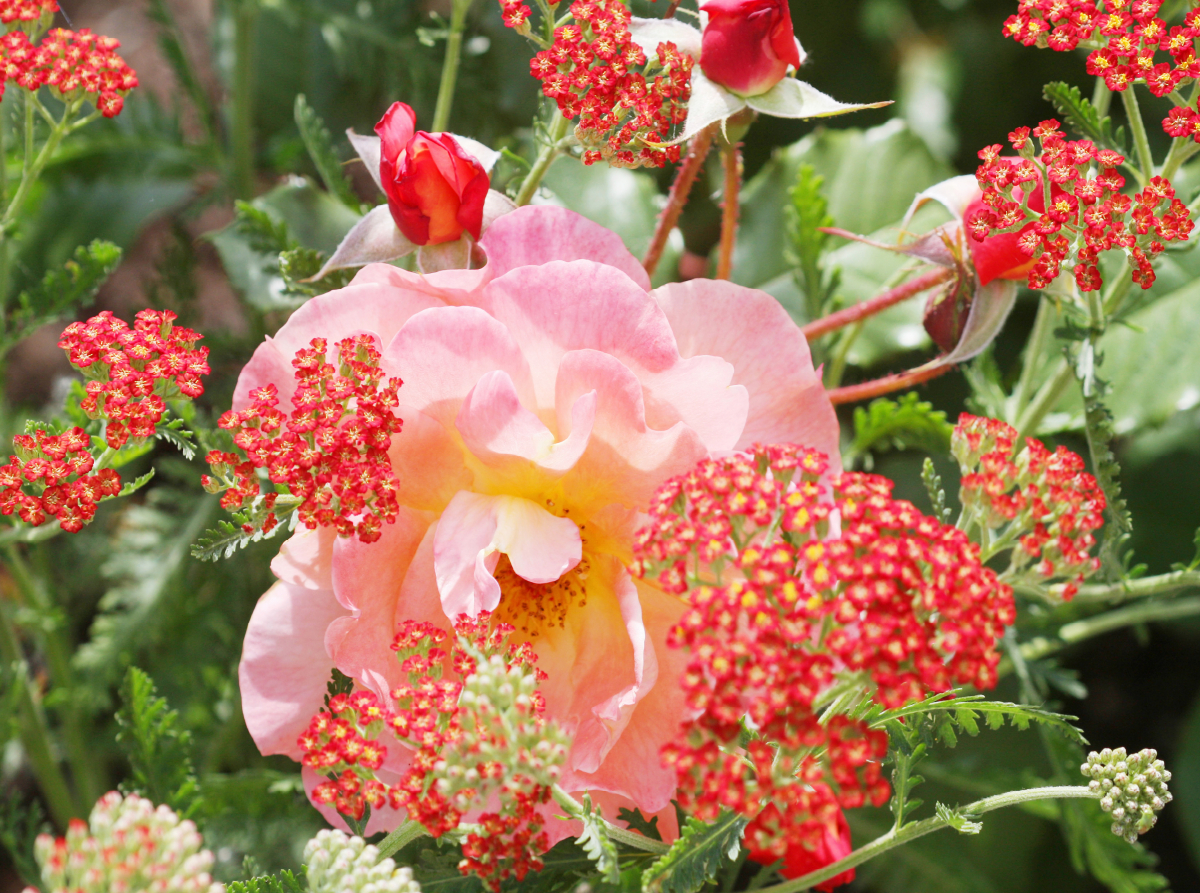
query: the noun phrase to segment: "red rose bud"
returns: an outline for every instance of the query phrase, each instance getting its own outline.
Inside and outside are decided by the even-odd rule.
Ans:
[[[798,68],[802,62],[800,46],[794,35],[787,0],[711,0],[700,8],[710,16],[702,37],[700,65],[705,75],[714,82],[738,94],[751,97],[768,91],[786,75],[789,67]]]
[[[404,236],[416,245],[438,244],[456,240],[466,231],[476,240],[480,236],[484,204],[490,183],[487,173],[477,160],[462,149],[450,134],[415,131],[415,114],[409,106],[396,101],[374,129],[381,139],[380,175],[393,219]]]

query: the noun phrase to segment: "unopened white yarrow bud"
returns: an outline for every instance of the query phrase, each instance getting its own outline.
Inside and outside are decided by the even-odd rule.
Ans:
[[[322,830],[306,844],[304,855],[307,877],[311,893],[421,893],[421,888],[408,867],[397,868],[392,858],[380,858],[377,848],[368,844],[360,837],[348,835],[338,830]]]

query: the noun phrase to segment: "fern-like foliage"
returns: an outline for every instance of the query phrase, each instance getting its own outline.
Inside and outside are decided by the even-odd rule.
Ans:
[[[927,456],[924,461],[922,469],[921,478],[923,484],[929,497],[934,517],[943,523],[949,523],[951,512],[946,503],[946,495],[941,478],[937,471],[931,458]]]
[[[963,732],[973,737],[979,733],[981,723],[994,730],[1001,728],[1007,723],[1019,730],[1026,730],[1033,724],[1043,726],[1068,740],[1081,744],[1087,743],[1082,733],[1073,723],[1075,717],[1024,704],[985,700],[983,695],[959,695],[949,691],[891,710],[874,707],[867,711],[865,718],[873,728],[886,728],[890,734],[920,735],[928,742],[938,741],[952,747],[957,744],[958,734]]]
[[[1111,577],[1120,576],[1124,567],[1120,553],[1121,545],[1132,536],[1132,516],[1121,493],[1120,468],[1111,446],[1116,437],[1111,414],[1094,391],[1090,393],[1084,389],[1085,433],[1096,479],[1105,494],[1109,524],[1104,530],[1099,553],[1102,565]]]
[[[0,845],[8,852],[13,866],[27,885],[35,886],[41,883],[40,871],[34,856],[34,841],[39,834],[50,830],[40,803],[35,799],[24,802],[19,801],[14,792],[5,795],[0,801]]]
[[[227,893],[306,893],[308,884],[302,883],[290,870],[283,870],[277,875],[269,875],[251,878],[244,881],[236,881],[229,883],[226,887]]]
[[[277,523],[271,531],[264,531],[264,525],[270,512],[263,508],[260,499],[254,506],[231,514],[232,521],[218,520],[216,528],[206,531],[193,545],[191,551],[192,556],[202,561],[216,561],[229,558],[252,543],[272,538],[290,525],[286,523]]]
[[[236,231],[243,236],[252,250],[268,255],[275,255],[296,247],[297,243],[291,235],[286,221],[281,218],[278,213],[264,206],[245,201],[236,201],[235,206],[235,217],[233,225]]]
[[[711,825],[689,817],[676,843],[644,872],[642,882],[644,893],[693,893],[715,877],[722,866],[735,859],[740,851],[742,835],[747,823],[745,817],[732,812],[724,812]]]
[[[148,675],[136,667],[130,667],[121,688],[122,707],[115,716],[120,728],[117,737],[131,763],[133,782],[128,786],[157,804],[166,804],[185,818],[198,807],[198,787],[190,758],[191,734],[179,728],[178,713],[169,707],[165,699],[157,696],[155,685]]]
[[[618,883],[620,878],[619,857],[616,845],[609,836],[601,814],[593,805],[589,796],[584,794],[582,814],[578,818],[582,821],[583,830],[577,841],[602,877],[609,883]]]
[[[1092,141],[1102,148],[1110,148],[1124,155],[1128,154],[1125,135],[1123,127],[1113,130],[1111,117],[1101,117],[1090,101],[1083,97],[1078,87],[1071,86],[1063,82],[1050,82],[1044,86],[1044,96],[1063,116],[1068,126],[1087,139]]]
[[[638,832],[653,840],[662,841],[662,836],[657,826],[658,815],[648,820],[639,809],[630,809],[623,807],[618,810],[618,817],[620,821],[625,822],[630,829]]]
[[[330,133],[324,122],[308,103],[304,94],[297,94],[294,106],[294,117],[307,151],[328,191],[349,207],[358,212],[360,204],[347,177],[344,172],[331,138]]]
[[[795,269],[795,279],[805,295],[806,308],[810,319],[814,319],[824,311],[840,281],[840,270],[834,269],[827,274],[822,263],[823,256],[828,249],[830,236],[821,229],[834,226],[835,222],[828,210],[828,202],[822,193],[823,178],[817,175],[812,165],[805,164],[800,167],[795,184],[789,193],[790,201],[785,207],[788,240],[787,260]]]
[[[931,403],[920,401],[916,392],[909,392],[896,401],[884,398],[877,399],[866,408],[859,407],[854,411],[855,437],[845,455],[848,462],[871,453],[916,448],[935,453],[948,453],[953,426],[947,421],[945,412],[934,409]]]
[[[328,258],[326,253],[317,249],[305,247],[297,247],[282,252],[279,257],[279,272],[285,284],[285,292],[289,295],[300,297],[312,297],[347,285],[357,271],[356,269],[339,269],[331,271],[317,281],[308,281],[319,272]]]

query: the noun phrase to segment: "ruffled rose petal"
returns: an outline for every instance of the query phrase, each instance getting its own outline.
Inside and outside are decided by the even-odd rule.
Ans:
[[[402,404],[395,410],[404,423],[401,434],[392,438],[389,456],[397,481],[397,499],[400,504],[414,509],[440,513],[458,491],[473,487],[474,475],[466,466],[459,442],[453,433],[432,417],[412,407]]]
[[[272,571],[279,580],[307,589],[320,590],[331,590],[333,586],[333,573],[332,569],[333,549],[336,533],[332,528],[320,528],[314,531],[301,527],[281,545],[280,551],[272,561],[270,566]]]

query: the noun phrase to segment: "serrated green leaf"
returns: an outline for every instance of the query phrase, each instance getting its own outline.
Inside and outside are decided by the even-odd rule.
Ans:
[[[896,401],[885,398],[876,399],[866,408],[859,407],[854,411],[855,437],[845,454],[846,463],[850,463],[870,452],[882,452],[895,449],[902,450],[913,447],[939,453],[948,453],[953,426],[946,421],[946,412],[934,409],[931,403],[920,401],[916,392],[909,392]]]
[[[589,796],[585,794],[583,801],[584,810],[578,818],[582,821],[583,830],[577,841],[604,879],[611,884],[618,884],[620,880],[619,855],[616,845],[609,836],[600,812],[594,808]]]
[[[951,511],[946,504],[946,495],[941,478],[937,471],[931,458],[927,456],[924,460],[921,475],[921,479],[929,497],[931,505],[933,517],[944,523],[949,523]]]
[[[1111,117],[1102,118],[1089,100],[1083,97],[1078,87],[1072,86],[1062,82],[1052,82],[1045,85],[1043,93],[1045,98],[1063,115],[1067,125],[1081,135],[1102,147],[1113,149],[1123,154],[1128,154],[1124,145],[1123,132],[1113,133]]]
[[[983,827],[982,823],[974,821],[960,813],[957,809],[950,808],[940,802],[935,802],[935,815],[949,827],[957,831],[961,834],[974,835],[979,833]]]
[[[247,243],[252,250],[267,255],[277,255],[296,246],[287,223],[278,212],[262,203],[254,203],[238,200],[235,204],[235,217],[233,225],[235,231],[246,239]]]
[[[179,84],[195,109],[206,134],[208,141],[215,144],[216,118],[208,96],[183,45],[178,26],[168,6],[161,0],[150,0],[149,16],[159,27],[159,46]]]
[[[326,253],[313,248],[299,247],[282,252],[279,256],[279,272],[285,284],[287,294],[304,297],[311,297],[348,285],[358,269],[339,269],[331,271],[314,283],[306,281],[319,272],[328,257]]]
[[[873,729],[884,727],[893,730],[898,720],[903,719],[908,727],[915,727],[918,718],[923,716],[934,724],[934,729],[939,729],[944,717],[954,724],[957,730],[965,728],[958,720],[958,713],[965,708],[970,711],[970,724],[977,728],[979,715],[992,730],[1001,729],[1007,721],[1017,729],[1025,729],[1033,722],[1057,732],[1063,739],[1083,744],[1087,743],[1081,731],[1072,724],[1076,717],[1052,712],[1039,707],[1015,703],[984,700],[982,695],[959,696],[952,692],[931,696],[922,701],[891,710],[875,707],[863,716]]]
[[[648,821],[638,808],[629,809],[622,806],[618,811],[618,819],[626,824],[632,830],[637,831],[650,839],[662,841],[662,837],[657,825],[659,816],[655,816]]]
[[[0,844],[8,853],[17,872],[28,885],[33,886],[42,883],[40,869],[34,857],[34,843],[37,836],[50,830],[40,803],[36,798],[21,803],[14,790],[6,793],[0,801]]]
[[[307,885],[298,880],[291,871],[285,870],[276,875],[270,875],[252,878],[244,881],[233,881],[226,886],[227,893],[306,893]]]
[[[735,859],[740,851],[742,834],[747,823],[746,818],[732,812],[724,812],[711,825],[689,817],[678,838],[668,851],[645,870],[642,880],[643,890],[647,893],[693,893],[715,877],[722,865]]]
[[[148,675],[136,667],[130,667],[121,688],[122,706],[115,716],[120,729],[116,739],[123,748],[132,766],[133,781],[129,789],[136,790],[156,804],[165,804],[185,818],[197,807],[197,785],[190,758],[191,734],[178,728],[178,715],[157,693],[153,682]]]
[[[802,291],[807,312],[812,319],[823,313],[840,280],[840,271],[835,269],[826,274],[822,260],[832,237],[821,230],[835,225],[834,219],[828,212],[828,202],[822,192],[824,178],[817,175],[812,164],[801,164],[797,172],[795,183],[789,191],[789,203],[784,210],[788,238],[787,259],[793,266],[797,285]]]
[[[358,212],[360,204],[338,158],[328,129],[317,113],[308,103],[304,94],[297,94],[294,106],[294,117],[302,139],[311,159],[327,189],[347,206]]]
[[[122,252],[114,243],[95,239],[89,245],[76,248],[73,258],[61,268],[48,270],[37,285],[19,294],[4,342],[5,350],[43,324],[57,319],[75,307],[89,303],[120,261]]]
[[[1082,368],[1082,364],[1076,364],[1076,374],[1080,377],[1084,406],[1084,429],[1089,448],[1094,475],[1106,498],[1106,511],[1109,521],[1103,532],[1099,553],[1102,565],[1110,578],[1115,579],[1123,574],[1124,568],[1120,553],[1121,546],[1132,534],[1132,517],[1125,500],[1121,497],[1120,466],[1110,446],[1116,439],[1112,415],[1099,398],[1105,386],[1096,378],[1095,364],[1091,363]]]
[[[123,485],[117,497],[125,497],[135,493],[147,484],[155,475],[154,468],[132,481]]]
[[[174,418],[156,425],[155,432],[155,438],[171,444],[189,461],[195,457],[196,445],[193,439],[193,432],[186,427],[184,419],[180,418]]]

